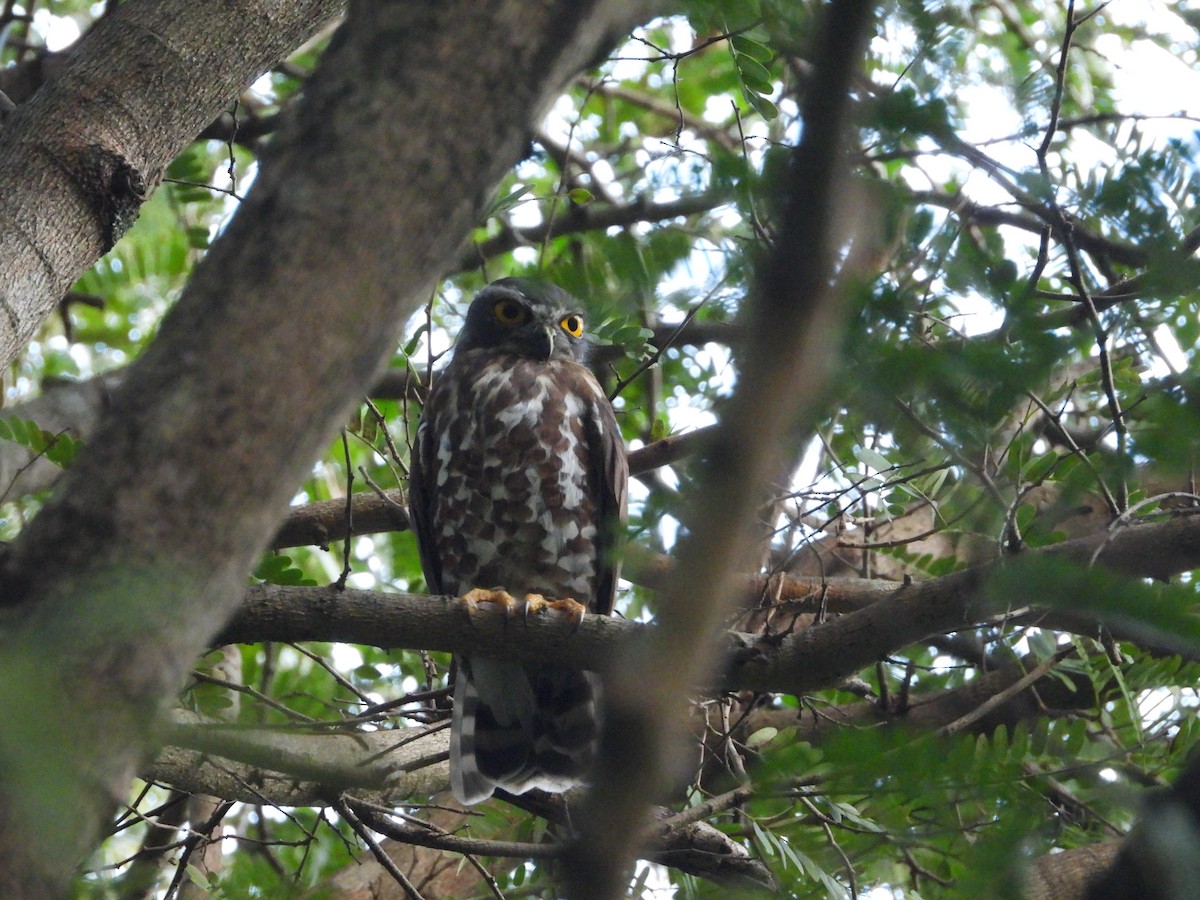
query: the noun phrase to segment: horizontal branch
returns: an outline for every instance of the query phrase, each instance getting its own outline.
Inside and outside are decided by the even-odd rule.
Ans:
[[[898,727],[915,734],[932,733],[963,720],[971,734],[990,734],[1001,725],[1011,732],[1019,723],[1071,714],[1077,710],[1094,708],[1098,691],[1085,672],[1060,671],[1056,677],[1044,676],[1034,684],[1020,686],[1021,681],[1037,663],[1030,657],[981,674],[967,683],[954,687],[919,693],[896,701],[887,709],[875,700],[819,707],[811,714],[802,705],[801,710],[763,707],[749,710],[734,736],[742,740],[763,728],[792,729],[792,740],[818,745],[844,728]],[[997,697],[1002,701],[978,716],[983,705]]]
[[[448,789],[448,728],[399,728],[373,732],[325,733],[294,726],[284,729],[233,726],[205,722],[181,712],[177,723],[165,735],[170,744],[140,772],[143,779],[190,793],[249,803],[285,807],[300,806],[327,807],[345,795],[371,828],[400,842],[458,853],[523,858],[560,858],[562,845],[478,840],[416,825],[402,825],[383,814],[416,796],[429,798]],[[717,882],[761,887],[772,883],[769,871],[732,840],[701,821],[674,825],[664,811],[662,826],[653,830],[646,858]]]
[[[279,806],[324,806],[343,791],[352,790],[358,797],[386,804],[398,804],[415,795],[429,796],[447,788],[449,738],[447,728],[400,728],[354,734],[239,727],[193,721],[173,726],[164,737],[170,744],[141,772],[144,779],[168,784],[188,792],[250,803],[266,803]]]
[[[346,512],[346,499],[342,498],[320,501],[292,508],[271,542],[270,547],[275,550],[301,546],[315,546],[327,549],[331,543],[351,536],[408,530],[410,526],[404,491],[398,488],[385,491],[383,496],[370,492],[354,493],[349,519]]]
[[[456,598],[319,588],[262,585],[251,588],[241,609],[220,636],[219,643],[273,641],[338,641],[383,647],[486,654],[572,664],[603,671],[621,648],[646,639],[653,626],[612,617],[589,616],[576,626],[548,611],[524,619],[507,617],[485,608],[471,617]],[[1018,608],[1070,605],[1071,598],[1055,598],[1049,584],[1036,596],[1008,598],[1002,602],[987,595],[986,586],[1003,562],[886,589],[870,581],[859,591],[854,581],[794,580],[812,586],[811,597],[799,600],[817,610],[832,593],[852,612],[784,636],[730,633],[728,658],[716,688],[801,693],[830,687],[860,669],[929,637],[970,627]],[[1200,567],[1200,516],[1180,516],[1166,521],[1129,527],[1112,533],[1081,538],[1021,555],[1069,560],[1084,567],[1096,562],[1128,576],[1162,578]],[[1081,610],[1053,620],[1088,634],[1098,622]],[[1115,636],[1123,637],[1120,623],[1108,623]]]
[[[708,212],[731,201],[727,192],[712,191],[708,193],[687,195],[671,201],[653,202],[640,198],[628,204],[618,205],[593,204],[585,205],[572,205],[567,211],[551,221],[524,228],[507,228],[497,235],[468,247],[460,254],[455,271],[467,271],[478,267],[481,262],[523,246],[537,246],[549,238],[588,231],[602,230],[614,227],[624,227],[639,223],[667,221]]]
[[[1011,226],[1036,235],[1050,224],[1048,212],[1040,205],[1031,212],[1019,212],[1009,209],[974,202],[961,195],[955,195],[937,191],[916,191],[913,196],[917,202],[948,209],[966,220],[985,225]],[[1072,236],[1081,249],[1093,254],[1102,256],[1124,265],[1138,267],[1146,265],[1151,256],[1143,249],[1111,240],[1078,226],[1072,230]]]

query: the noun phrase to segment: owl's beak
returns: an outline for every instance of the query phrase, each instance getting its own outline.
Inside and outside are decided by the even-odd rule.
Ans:
[[[554,346],[554,332],[552,327],[547,327],[538,331],[534,343],[534,349],[536,358],[543,360],[547,360],[551,358]]]

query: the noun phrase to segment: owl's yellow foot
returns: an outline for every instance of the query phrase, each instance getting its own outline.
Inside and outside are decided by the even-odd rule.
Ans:
[[[572,598],[567,598],[556,600],[550,600],[539,594],[526,594],[523,606],[523,614],[526,621],[532,615],[536,615],[544,609],[549,609],[572,622],[572,633],[579,627],[587,611],[586,607]]]
[[[503,589],[493,589],[473,588],[459,599],[472,619],[479,611],[481,604],[493,604],[504,613],[506,619],[512,618],[518,605],[518,601]]]

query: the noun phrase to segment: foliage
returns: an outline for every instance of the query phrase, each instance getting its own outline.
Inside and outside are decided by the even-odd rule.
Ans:
[[[38,456],[43,456],[59,466],[67,466],[77,453],[81,443],[67,434],[54,434],[40,428],[34,422],[14,417],[0,418],[0,440],[11,441],[28,449]]]
[[[1067,22],[1062,4],[900,1],[882,17],[854,98],[858,121],[845,224],[869,250],[845,288],[856,305],[836,384],[809,444],[790,448],[797,465],[771,506],[772,533],[761,574],[929,579],[1108,527],[1182,515],[1200,500],[1188,494],[1200,428],[1194,360],[1199,346],[1195,121],[1162,115],[1121,81],[1130,51],[1159,48],[1195,65],[1199,45],[1182,4],[1151,24],[1126,20],[1118,7],[1074,8],[1073,40],[1058,76]],[[1003,569],[987,588],[997,606],[1098,614],[1126,627],[1119,637],[1015,615],[902,648],[856,678],[807,695],[710,698],[729,723],[771,708],[834,720],[858,699],[901,721],[907,696],[942,697],[1003,665],[1048,666],[1047,680],[1091,686],[1095,702],[1069,709],[1041,705],[988,732],[830,726],[825,740],[797,740],[795,727],[772,725],[732,735],[671,799],[677,811],[749,780],[754,796],[708,820],[765,863],[787,896],[1017,896],[1030,859],[1121,835],[1134,821],[1133,788],[1172,782],[1193,742],[1200,642],[1191,572],[1159,585],[1073,566],[1026,561]],[[461,263],[412,322],[391,366],[427,385],[475,290],[498,276],[536,274],[557,282],[585,302],[596,340],[595,356],[631,448],[712,423],[737,379],[738,312],[754,291],[755,263],[772,245],[784,151],[800,134],[817,4],[790,0],[690,1],[675,16],[650,23],[568,89],[536,134],[528,156],[506,176]],[[244,130],[193,143],[175,162],[135,228],[75,286],[99,306],[74,305],[40,335],[5,380],[7,406],[22,401],[47,377],[94,375],[134,360],[239,201],[277,116],[296,100],[323,47],[315,46],[263,79],[233,109]],[[446,655],[318,643],[242,646],[237,693],[200,676],[183,699],[189,708],[259,726],[338,722],[372,729],[445,717]],[[212,896],[288,896],[346,865],[359,849],[346,822],[331,812],[238,803],[224,818],[241,840],[208,890]],[[403,488],[421,390],[374,398],[297,489],[296,506],[344,497],[348,490]],[[265,557],[255,580],[282,585],[331,584],[349,564],[349,587],[386,592],[425,590],[412,535],[395,531]],[[670,553],[681,496],[691,493],[696,469],[686,460],[645,474],[634,485],[629,530],[640,551]],[[143,824],[115,830],[77,889],[82,897],[118,890],[134,854],[151,846]],[[90,27],[100,4],[61,0],[17,28],[29,39],[4,47],[3,63],[25,64],[62,16]],[[493,801],[469,825],[472,837],[537,842],[553,835],[544,822]],[[79,442],[13,416],[0,418],[0,437],[67,466]],[[547,868],[516,863],[492,871],[501,894],[546,884]],[[664,867],[642,877],[691,898],[726,890]],[[653,619],[654,591],[631,584],[620,603],[626,616]],[[144,816],[169,797],[157,787],[136,799]]]

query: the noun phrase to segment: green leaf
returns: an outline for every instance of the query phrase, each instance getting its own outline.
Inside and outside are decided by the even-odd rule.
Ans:
[[[45,453],[46,458],[60,467],[65,468],[71,465],[84,445],[83,441],[76,439],[64,432],[54,436],[53,440],[47,447]]]
[[[0,440],[8,440],[23,446],[36,456],[43,457],[61,467],[66,467],[73,461],[82,443],[66,433],[55,434],[42,429],[34,422],[14,417],[0,417]]]
[[[188,245],[197,249],[206,249],[209,245],[209,228],[205,226],[190,226],[185,231]]]
[[[429,322],[426,321],[421,323],[409,341],[402,347],[402,352],[405,357],[412,357],[420,343],[421,339],[429,332],[430,328]]]
[[[1045,480],[1057,466],[1060,458],[1057,453],[1051,452],[1035,458],[1024,467],[1022,474],[1024,480],[1033,484],[1037,484]]]
[[[1053,633],[1044,629],[1030,629],[1026,635],[1030,648],[1036,657],[1041,661],[1048,659],[1057,651],[1057,641]]]
[[[764,727],[750,734],[745,740],[745,744],[748,749],[756,749],[772,741],[778,734],[778,729],[773,727]]]
[[[766,68],[750,56],[739,56],[735,60],[744,85],[756,93],[763,94],[770,94],[774,92],[775,87]]]
[[[484,215],[484,220],[494,217],[511,209],[520,203],[532,190],[531,185],[519,185],[509,193],[494,200]]]
[[[854,455],[858,460],[876,471],[885,471],[893,468],[892,463],[885,457],[875,450],[869,447],[856,446],[854,449]]]
[[[739,56],[743,55],[754,59],[761,63],[769,61],[774,55],[770,48],[763,44],[742,35],[735,35],[730,38],[730,44]]]
[[[744,93],[745,98],[751,107],[765,119],[769,121],[777,118],[779,114],[778,109],[772,101],[748,89]]]
[[[292,559],[285,555],[272,553],[264,556],[253,576],[263,582],[282,585],[292,585],[315,586],[317,581],[306,577],[302,570],[292,565]]]

